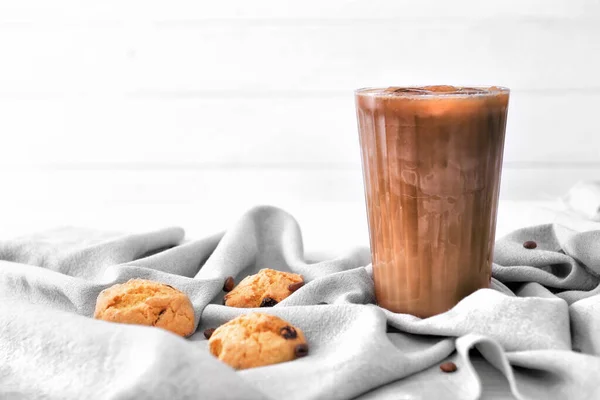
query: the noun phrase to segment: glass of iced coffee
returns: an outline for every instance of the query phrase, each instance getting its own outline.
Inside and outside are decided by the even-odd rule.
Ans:
[[[509,93],[509,89],[498,87],[423,86],[358,89],[355,93],[376,297],[379,305],[393,312],[410,314],[423,318],[447,311],[462,299],[478,289],[489,287],[490,280]]]

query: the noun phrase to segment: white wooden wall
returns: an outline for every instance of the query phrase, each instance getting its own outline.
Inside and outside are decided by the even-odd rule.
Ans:
[[[504,85],[512,89],[502,187],[502,199],[546,199],[561,195],[578,179],[600,178],[600,0],[420,0],[282,0],[156,1],[0,0],[0,172],[2,181],[0,221],[13,230],[62,223],[112,224],[129,220],[190,225],[189,220],[208,211],[225,218],[258,203],[278,204],[299,214],[317,206],[338,223],[344,221],[343,213],[363,216],[361,175],[352,90],[364,86],[440,83]]]

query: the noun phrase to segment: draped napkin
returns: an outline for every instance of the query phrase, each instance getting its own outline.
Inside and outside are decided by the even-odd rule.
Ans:
[[[228,231],[198,240],[186,240],[183,229],[173,228],[140,234],[133,234],[66,228],[0,242],[0,399],[261,399],[442,398],[477,399],[481,393],[481,384],[471,359],[474,348],[506,377],[514,396],[519,399],[600,399],[600,231],[579,232],[551,224],[521,229],[497,241],[491,288],[478,290],[445,313],[425,319],[391,312],[376,306],[368,248],[361,248],[323,260],[306,260],[300,229],[293,217],[281,209],[266,206],[250,209]],[[254,310],[274,314],[303,329],[310,347],[310,355],[294,361],[237,372],[210,355],[202,331]],[[135,277],[168,283],[188,294],[195,309],[197,333],[185,339],[158,328],[104,322],[92,318],[96,297],[102,289]],[[303,274],[306,285],[272,308],[241,309],[222,306],[224,278],[234,276],[237,282],[264,267]],[[458,372],[443,374],[437,366],[448,359],[458,364]],[[523,241],[536,241],[536,249],[523,248]]]

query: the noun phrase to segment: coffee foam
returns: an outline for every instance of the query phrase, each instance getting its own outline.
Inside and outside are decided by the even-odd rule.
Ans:
[[[436,97],[451,96],[494,95],[504,93],[508,93],[508,89],[496,86],[486,87],[467,87],[447,85],[431,85],[427,86],[403,87],[373,88],[357,89],[357,94],[381,96],[418,97],[423,96],[427,97],[432,96]]]

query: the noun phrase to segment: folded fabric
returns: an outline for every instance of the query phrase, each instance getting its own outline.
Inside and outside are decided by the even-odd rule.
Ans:
[[[514,396],[520,399],[600,399],[600,334],[600,231],[577,233],[550,224],[519,230],[497,242],[491,289],[478,290],[447,312],[427,319],[391,312],[376,306],[368,248],[359,248],[333,259],[306,262],[299,226],[291,215],[272,206],[251,209],[230,230],[199,240],[185,242],[183,230],[176,228],[135,235],[69,229],[53,231],[0,243],[0,344],[0,398],[93,399],[117,398],[122,399],[256,399],[445,398],[476,399],[481,394],[481,383],[471,362],[470,349],[475,348],[506,376]],[[239,315],[257,310],[221,306],[223,281],[229,275],[238,280],[263,268],[270,268],[302,274],[308,283],[276,306],[259,310],[281,317],[303,330],[311,347],[309,356],[290,362],[239,371],[232,370],[209,354],[202,329],[218,326]],[[99,291],[132,278],[152,279],[177,287],[189,296],[195,309],[197,333],[186,339],[157,328],[112,323],[91,319]],[[450,358],[460,367],[454,374],[443,374],[437,366]],[[524,249],[525,240],[536,240],[537,249]]]

